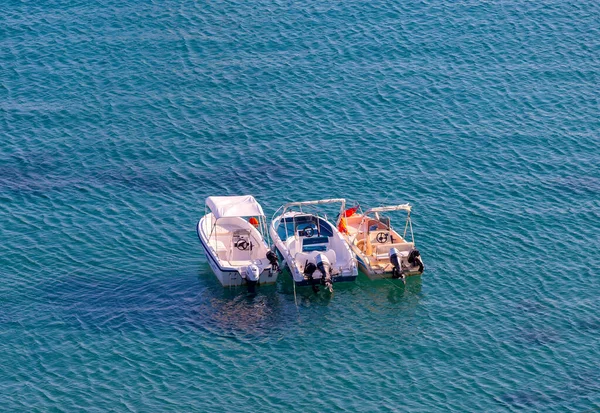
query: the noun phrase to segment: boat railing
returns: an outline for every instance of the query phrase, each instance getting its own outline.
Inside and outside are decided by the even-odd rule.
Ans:
[[[342,198],[334,198],[330,199],[327,199],[310,201],[292,202],[287,203],[278,208],[273,215],[272,220],[273,220],[278,216],[284,216],[287,211],[295,207],[299,208],[300,212],[302,212],[302,206],[308,206],[329,204],[338,203],[342,204],[340,210],[343,212],[345,208],[346,199]]]

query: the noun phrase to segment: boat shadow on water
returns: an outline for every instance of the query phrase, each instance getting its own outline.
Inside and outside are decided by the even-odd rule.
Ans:
[[[249,292],[245,285],[223,288],[210,272],[210,268],[207,266],[199,271],[199,281],[206,287],[203,294],[203,302],[208,300],[212,308],[219,308],[219,314],[215,316],[228,325],[240,324],[246,326],[247,322],[242,320],[253,313],[253,308],[258,307],[258,314],[254,315],[257,322],[268,313],[278,314],[284,317],[297,312],[294,302],[300,307],[319,306],[328,306],[338,290],[342,294],[356,290],[357,286],[353,283],[340,283],[334,284],[335,289],[333,295],[323,285],[318,285],[318,292],[314,292],[310,286],[295,286],[287,269],[281,271],[277,284],[261,285],[257,286],[254,293]],[[240,316],[241,311],[246,314]],[[211,308],[208,312],[214,312]]]
[[[206,262],[198,270],[198,276],[197,280],[200,284],[200,293],[194,300],[194,305],[185,320],[194,328],[202,329],[224,337],[237,339],[253,337],[257,338],[268,336],[271,332],[283,326],[295,317],[295,309],[278,292],[278,284],[258,285],[254,293],[250,293],[245,285],[228,287],[224,288],[211,272],[210,266]]]
[[[187,269],[169,271],[153,274],[124,275],[114,272],[105,273],[65,275],[50,282],[46,281],[35,286],[35,293],[39,298],[35,303],[21,310],[22,316],[18,316],[18,312],[12,311],[4,317],[8,323],[27,319],[27,314],[36,313],[38,320],[43,320],[48,325],[62,326],[63,332],[73,328],[94,334],[142,332],[165,330],[186,334],[192,332],[225,335],[237,335],[241,334],[260,335],[281,323],[281,317],[286,317],[284,308],[274,286],[261,286],[254,295],[248,294],[246,288],[224,289],[210,272],[209,264],[203,264],[194,278]]]
[[[149,276],[110,274],[85,274],[65,276],[50,282],[41,283],[35,287],[40,300],[28,310],[36,310],[39,319],[45,319],[48,324],[83,330],[93,333],[126,333],[132,331],[148,331],[165,329],[186,334],[195,331],[200,334],[207,333],[240,340],[268,338],[278,334],[285,335],[288,329],[293,329],[300,309],[329,307],[332,303],[354,305],[374,305],[379,307],[378,302],[407,303],[413,300],[420,290],[420,282],[409,278],[406,289],[401,282],[360,280],[335,284],[334,295],[321,288],[317,294],[308,287],[297,287],[295,296],[291,277],[284,272],[277,284],[259,286],[254,294],[250,294],[245,287],[223,288],[211,272],[208,263],[203,263],[196,271],[196,277],[190,277],[187,270],[172,272],[167,271]],[[16,311],[12,311],[4,317],[7,323],[21,320]],[[308,310],[307,315],[315,313]]]
[[[222,305],[226,305],[227,300],[240,304],[243,300],[249,304],[256,302],[263,302],[268,305],[276,303],[282,307],[281,311],[290,312],[289,306],[296,304],[300,307],[323,306],[328,306],[337,300],[360,301],[362,305],[389,306],[413,306],[419,302],[422,294],[422,276],[409,276],[406,281],[389,279],[371,280],[361,272],[355,282],[342,282],[334,283],[334,292],[330,293],[323,285],[317,284],[318,290],[314,291],[311,286],[295,286],[288,269],[282,270],[277,283],[273,285],[264,285],[257,287],[256,293],[249,293],[245,286],[223,288],[210,272],[210,268],[206,265],[206,270],[201,270],[199,276],[201,281],[210,291],[212,299],[223,301]]]
[[[360,269],[356,283],[362,288],[379,290],[379,294],[381,294],[381,290],[385,290],[389,292],[393,292],[394,296],[398,296],[399,293],[403,296],[408,295],[416,295],[421,293],[422,289],[422,275],[415,275],[406,277],[405,282],[401,279],[384,278],[372,280]]]
[[[281,272],[277,287],[277,291],[293,302],[295,295],[297,304],[305,306],[312,305],[319,305],[326,306],[330,304],[333,299],[343,299],[342,297],[355,294],[359,288],[355,282],[337,282],[333,283],[333,293],[328,291],[325,285],[318,283],[313,286],[299,286],[295,284],[287,267]]]

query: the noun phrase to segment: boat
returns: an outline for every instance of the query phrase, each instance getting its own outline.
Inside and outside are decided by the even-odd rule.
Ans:
[[[356,258],[349,246],[338,230],[336,226],[328,221],[327,216],[321,217],[316,209],[322,205],[341,203],[340,213],[345,210],[345,199],[326,199],[321,200],[288,203],[279,208],[275,213],[269,227],[270,236],[277,251],[290,271],[295,286],[311,286],[316,293],[319,289],[318,285],[324,285],[328,291],[333,292],[333,283],[347,281],[354,281],[358,274]]]
[[[407,204],[396,205],[377,207],[369,209],[363,213],[359,206],[347,209],[337,218],[337,225],[339,230],[356,255],[360,269],[371,279],[394,278],[405,280],[407,276],[423,274],[424,265],[419,252],[415,245],[411,216],[411,206]],[[402,236],[392,227],[390,217],[385,214],[397,211],[406,212],[406,219]],[[410,235],[410,240],[405,239],[408,231]]]
[[[271,284],[276,282],[279,268],[276,254],[270,250],[268,243],[265,239],[268,235],[265,215],[261,206],[251,194],[242,196],[212,196],[205,199],[205,214],[199,221],[197,225],[197,234],[208,260],[210,266],[215,275],[224,287],[238,286],[243,284],[247,285],[249,292],[254,292],[257,284]]]

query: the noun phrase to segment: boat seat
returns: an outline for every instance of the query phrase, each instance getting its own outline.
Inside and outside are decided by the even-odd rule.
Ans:
[[[213,239],[211,240],[210,241],[210,245],[217,253],[225,251],[227,251],[227,249],[225,245],[222,241]]]
[[[325,236],[316,236],[314,237],[301,237],[300,239],[302,247],[302,252],[322,251],[321,252],[327,251],[329,243],[329,238]]]
[[[359,227],[363,217],[362,215],[354,215],[346,218],[346,223],[347,229],[351,234],[359,232]]]
[[[228,262],[230,266],[235,267],[245,267],[254,263],[253,262],[252,260],[230,260],[226,262]]]
[[[230,230],[221,226],[216,226],[214,230],[213,236],[214,235],[228,235],[232,232]]]
[[[303,271],[305,265],[307,261],[316,264],[316,257],[319,253],[325,255],[330,262],[332,266],[335,266],[336,260],[336,252],[332,249],[323,252],[319,251],[303,252],[299,252],[295,254],[294,258],[299,265],[301,271]]]
[[[389,252],[391,248],[396,248],[400,253],[401,257],[408,257],[410,250],[414,248],[414,243],[410,242],[402,242],[404,243],[384,244],[380,244],[375,247],[374,256],[379,260],[384,260],[389,259]]]

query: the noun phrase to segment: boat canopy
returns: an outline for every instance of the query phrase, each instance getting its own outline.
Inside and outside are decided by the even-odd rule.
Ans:
[[[206,199],[206,204],[217,219],[225,217],[237,217],[260,216],[264,216],[262,208],[252,195],[245,195],[243,196],[211,196]]]
[[[389,206],[385,206],[372,208],[368,210],[363,214],[366,215],[370,213],[389,212],[393,211],[404,210],[410,212],[412,207],[408,204],[401,204],[403,205]]]

